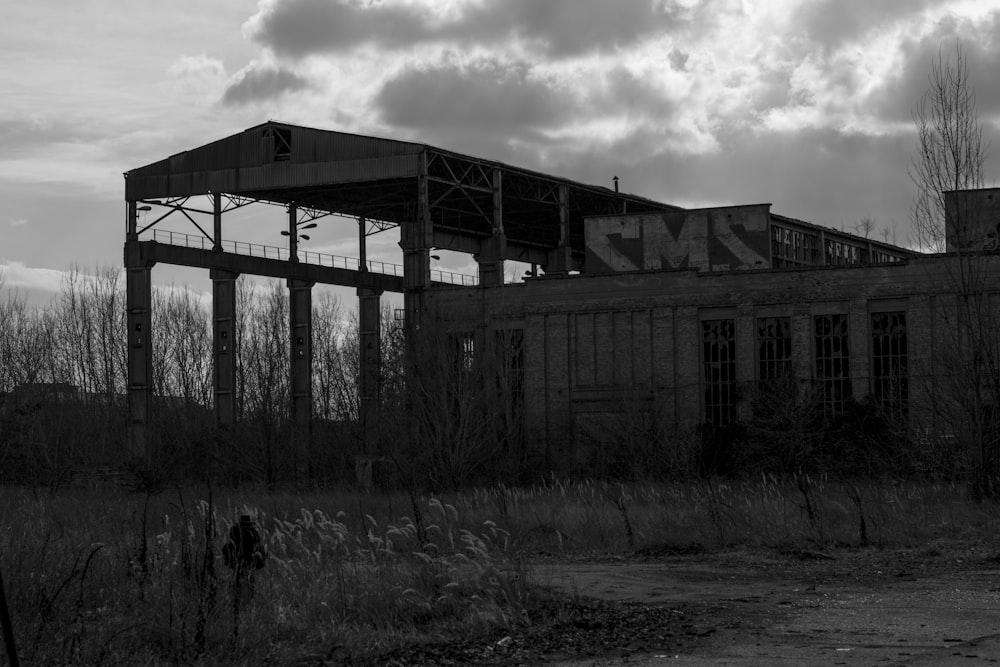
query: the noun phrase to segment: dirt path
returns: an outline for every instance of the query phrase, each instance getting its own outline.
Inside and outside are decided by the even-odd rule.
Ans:
[[[788,554],[737,553],[663,558],[632,563],[550,563],[535,567],[536,581],[562,591],[603,600],[632,601],[668,608],[685,630],[685,641],[661,647],[624,647],[616,656],[561,662],[562,667],[590,665],[911,665],[994,664],[1000,662],[1000,565],[994,557],[972,551],[956,552],[931,549],[921,552],[847,551],[835,554],[796,553]]]

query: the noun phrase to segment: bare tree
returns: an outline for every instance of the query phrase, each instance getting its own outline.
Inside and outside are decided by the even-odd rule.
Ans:
[[[313,319],[314,397],[315,401],[314,412],[318,418],[329,421],[353,419],[356,415],[356,400],[351,400],[349,389],[353,388],[354,376],[350,359],[346,359],[349,329],[353,326],[345,320],[341,303],[337,296],[325,291],[313,304]]]
[[[944,279],[954,297],[938,299],[935,314],[949,344],[938,345],[929,368],[918,372],[918,376],[930,378],[928,413],[933,417],[936,436],[954,444],[959,458],[972,475],[972,490],[977,496],[1000,494],[997,482],[1000,471],[1000,350],[996,334],[1000,321],[1000,306],[992,293],[997,271],[997,255],[982,252],[978,205],[968,205],[956,194],[950,194],[953,204],[946,203],[946,193],[982,188],[983,170],[989,147],[977,114],[975,94],[969,79],[966,55],[957,43],[953,60],[941,53],[933,60],[928,88],[913,114],[918,133],[918,155],[908,172],[918,190],[912,212],[914,241],[920,249],[949,253],[938,265],[945,273],[934,280]]]
[[[942,52],[933,60],[928,89],[912,114],[918,135],[918,155],[907,172],[918,190],[912,211],[913,239],[919,250],[943,252],[946,248],[944,192],[980,188],[983,183],[983,168],[989,147],[983,139],[983,129],[977,114],[975,92],[969,81],[967,59],[960,44],[956,42],[954,62]],[[964,239],[957,238],[956,245],[960,247]]]
[[[855,233],[866,238],[870,238],[872,233],[876,230],[877,224],[873,218],[869,217],[865,217],[858,221],[853,227]]]

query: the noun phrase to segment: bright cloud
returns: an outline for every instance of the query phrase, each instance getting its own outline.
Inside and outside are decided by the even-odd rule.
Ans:
[[[219,88],[224,85],[227,78],[224,64],[220,59],[203,54],[193,55],[186,55],[182,56],[169,66],[166,73],[168,78],[165,84],[170,94],[186,98],[194,97],[209,102],[217,96]]]
[[[771,201],[778,212],[837,226],[865,217],[905,226],[913,192],[905,172],[914,150],[911,111],[926,88],[931,59],[961,39],[988,136],[1000,132],[1000,88],[992,81],[1000,66],[1000,0],[889,0],[845,3],[838,0],[281,0],[152,3],[125,13],[111,0],[92,0],[54,9],[51,3],[17,3],[0,27],[0,58],[30,65],[0,69],[4,103],[0,118],[0,191],[9,203],[4,252],[25,263],[120,262],[122,172],[251,127],[269,118],[310,126],[417,141],[607,186],[616,174],[624,190],[684,206]],[[1000,157],[986,164],[988,183],[1000,176]],[[394,242],[387,242],[385,253],[399,252]]]
[[[54,295],[60,290],[67,275],[65,271],[35,267],[30,267],[20,262],[12,260],[7,260],[0,258],[0,285],[6,288],[22,289],[42,292]]]

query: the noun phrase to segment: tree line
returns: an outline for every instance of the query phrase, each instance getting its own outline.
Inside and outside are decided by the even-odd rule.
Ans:
[[[125,281],[122,271],[108,266],[89,275],[76,268],[65,275],[58,292],[46,305],[35,305],[17,289],[0,285],[0,477],[18,480],[65,475],[82,466],[117,466],[125,459],[127,416],[127,370]],[[204,457],[194,456],[214,438],[212,320],[211,307],[189,288],[159,286],[153,292],[152,380],[154,432],[161,458],[157,463],[182,474],[204,466]],[[240,425],[238,456],[228,462],[244,477],[275,480],[280,474],[289,398],[288,295],[281,282],[256,283],[244,277],[237,282],[237,415]],[[357,419],[357,321],[334,294],[323,292],[313,301],[314,419],[328,431],[339,425],[343,441],[351,440],[350,425]],[[391,351],[392,326],[384,327]],[[234,456],[234,452],[216,453],[218,457]],[[227,461],[215,461],[220,469]]]
[[[377,422],[365,438],[359,418],[359,330],[356,312],[327,291],[314,294],[312,320],[312,429],[307,465],[311,482],[357,482],[359,461],[375,472],[373,482],[413,488],[452,488],[519,477],[538,462],[529,461],[523,431],[523,339],[519,331],[455,332],[427,322],[408,345],[391,306],[383,304]],[[128,464],[127,344],[125,280],[122,271],[108,266],[89,276],[77,269],[67,273],[56,296],[46,305],[33,305],[24,294],[0,284],[0,482],[61,484],[100,469],[114,474]],[[245,483],[274,485],[296,480],[292,451],[288,291],[280,281],[256,283],[242,276],[236,286],[236,427],[230,432],[215,427],[211,304],[186,287],[156,286],[152,297],[152,388],[150,440],[152,482],[207,479],[230,486]]]

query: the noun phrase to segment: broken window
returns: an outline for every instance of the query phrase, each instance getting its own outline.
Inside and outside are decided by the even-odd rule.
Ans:
[[[475,342],[475,332],[467,331],[449,334],[449,343],[454,367],[458,370],[464,373],[471,373],[474,368],[476,359]]]
[[[890,254],[874,250],[871,252],[871,262],[875,264],[890,263],[898,262],[899,258]]]
[[[715,426],[722,426],[735,422],[737,414],[736,383],[736,335],[735,320],[731,319],[702,321],[703,347],[703,358],[704,404],[706,422]]]
[[[906,318],[906,312],[871,313],[872,365],[872,395],[876,403],[888,414],[903,417],[905,413],[908,396],[908,364]]]
[[[815,377],[818,402],[829,415],[842,413],[846,403],[852,396],[849,364],[849,318],[846,314],[816,315],[814,321],[815,351]]]
[[[789,317],[765,317],[757,319],[758,379],[763,383],[768,383],[773,381],[790,377],[791,373],[791,330]]]
[[[817,245],[817,237],[798,230],[793,230],[771,224],[771,251],[772,267],[777,268],[783,267],[815,264],[818,258]]]
[[[498,355],[496,373],[497,390],[502,403],[502,414],[504,429],[503,439],[519,438],[522,430],[521,423],[524,411],[524,329],[507,329],[495,331],[495,348]]]
[[[292,137],[290,128],[281,128],[272,126],[265,129],[265,138],[271,139],[272,161],[289,161],[291,157],[292,143]]]

